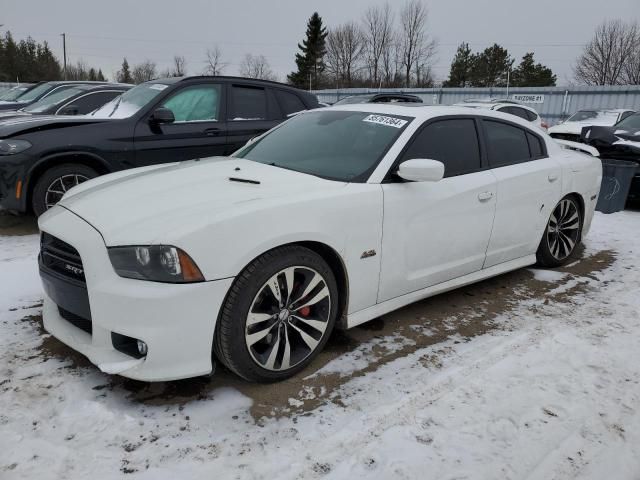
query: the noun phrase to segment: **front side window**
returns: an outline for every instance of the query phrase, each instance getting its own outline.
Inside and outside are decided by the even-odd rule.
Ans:
[[[93,112],[91,116],[99,118],[107,118],[118,119],[127,118],[132,116],[149,103],[169,86],[161,83],[152,83],[148,82],[139,85],[129,90],[120,96]]]
[[[172,111],[177,122],[218,121],[218,116],[221,100],[221,86],[216,84],[208,84],[206,85],[198,85],[187,87],[181,90],[164,102],[161,106]]]
[[[267,118],[267,98],[265,88],[259,88],[239,86],[234,86],[230,87],[231,102],[231,106],[228,119],[233,121],[264,120]]]
[[[519,163],[530,160],[530,155],[528,143],[525,130],[508,124],[489,120],[483,120],[486,135],[489,158],[489,163],[491,167],[497,167]]]
[[[479,170],[481,166],[479,144],[474,119],[449,119],[437,121],[428,125],[419,132],[403,155],[401,161],[418,158],[423,159],[429,159],[441,161],[445,166],[445,177],[455,176]]]
[[[383,157],[412,119],[411,117],[372,114],[368,112],[346,111],[311,111],[294,117],[258,140],[236,152],[233,156],[330,179],[347,182],[365,182]]]

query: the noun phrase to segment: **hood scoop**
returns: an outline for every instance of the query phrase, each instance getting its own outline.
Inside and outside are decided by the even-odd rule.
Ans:
[[[232,182],[244,183],[257,185],[261,184],[261,182],[257,180],[235,177],[229,177],[228,180]]]

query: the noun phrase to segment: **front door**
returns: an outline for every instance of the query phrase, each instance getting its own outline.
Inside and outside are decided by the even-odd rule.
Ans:
[[[134,141],[136,156],[136,162],[138,166],[208,157],[225,154],[227,142],[227,123],[223,120],[224,110],[224,85],[217,83],[204,83],[187,86],[178,90],[155,107],[167,108],[173,112],[175,119],[174,123],[158,124],[149,123],[149,118],[142,118],[135,127]]]
[[[396,182],[383,184],[384,207],[381,276],[378,300],[380,302],[480,270],[484,262],[494,216],[496,201],[496,179],[490,171],[482,170],[477,124],[473,118],[454,118],[432,121],[418,132],[398,162],[415,158],[441,160],[445,165],[445,178],[437,182]]]

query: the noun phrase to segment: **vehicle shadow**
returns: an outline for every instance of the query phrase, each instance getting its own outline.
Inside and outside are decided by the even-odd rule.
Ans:
[[[0,210],[0,235],[5,236],[18,236],[29,235],[38,233],[37,219],[33,216],[21,215],[16,215],[4,210]]]
[[[240,379],[219,364],[214,375],[178,381],[149,383],[103,374],[104,382],[92,387],[103,394],[110,393],[137,403],[156,405],[173,405],[209,398],[214,390],[223,387],[234,388],[253,400],[251,414],[257,422],[264,417],[278,417],[307,413],[329,402],[342,405],[344,392],[339,389],[349,380],[366,375],[400,357],[404,357],[426,347],[432,347],[432,353],[421,356],[417,362],[426,367],[439,368],[439,355],[447,352],[447,344],[464,342],[497,329],[506,328],[503,323],[495,322],[498,316],[507,315],[514,306],[525,300],[538,299],[552,299],[561,302],[570,300],[572,296],[586,288],[586,281],[567,282],[568,279],[594,279],[597,272],[606,268],[614,262],[615,254],[611,251],[601,251],[588,257],[582,249],[579,260],[559,270],[558,281],[538,281],[531,269],[523,269],[490,279],[418,302],[347,331],[334,331],[324,350],[304,371],[292,378],[276,384],[253,384]],[[90,369],[97,373],[97,369],[84,357],[49,335],[45,335],[39,354],[46,358],[65,359],[68,368],[74,370]],[[24,318],[35,323],[42,329],[40,316]],[[565,288],[556,288],[564,283]]]

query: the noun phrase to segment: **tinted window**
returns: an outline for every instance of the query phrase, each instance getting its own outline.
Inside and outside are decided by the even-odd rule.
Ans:
[[[529,110],[524,110],[528,119],[528,120],[533,121],[537,119],[538,117],[537,113],[534,112]]]
[[[620,117],[620,120],[623,120],[628,117],[634,113],[633,111],[626,111],[622,113]]]
[[[231,108],[228,116],[229,120],[263,120],[267,118],[267,99],[265,89],[259,88],[233,86],[231,89]]]
[[[287,116],[293,113],[296,113],[304,110],[307,108],[305,106],[298,96],[290,92],[280,90],[276,90],[276,94],[282,110],[285,115]]]
[[[295,116],[259,139],[236,152],[234,156],[278,167],[297,171],[335,180],[358,182],[366,181],[382,157],[396,140],[412,119],[404,116],[391,116],[352,111],[311,111]]]
[[[512,114],[524,119],[529,120],[526,114],[526,110],[516,107],[502,107],[499,111],[506,113]]]
[[[217,121],[221,96],[220,93],[221,89],[220,85],[213,85],[198,85],[184,88],[164,102],[162,106],[171,110],[175,117],[175,122],[213,121]]]
[[[528,132],[526,134],[528,139],[531,156],[533,158],[539,158],[544,156],[544,151],[541,140],[536,136]]]
[[[529,160],[530,156],[526,133],[523,129],[503,123],[488,120],[484,120],[484,123],[488,146],[489,160],[489,164],[494,167],[513,164]]]
[[[70,102],[68,106],[75,105],[77,108],[77,114],[83,115],[91,112],[105,104],[124,92],[118,91],[116,92],[96,92],[77,99]]]
[[[475,171],[481,168],[479,146],[474,119],[453,119],[438,121],[430,124],[421,130],[414,139],[402,157],[402,161],[417,158],[438,160],[445,164],[445,178]]]

